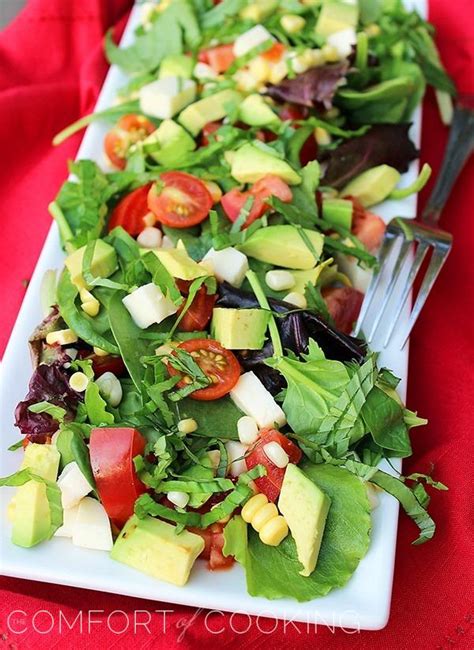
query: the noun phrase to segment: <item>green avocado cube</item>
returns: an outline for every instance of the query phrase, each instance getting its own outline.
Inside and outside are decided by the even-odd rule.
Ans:
[[[181,112],[178,119],[179,123],[189,131],[193,136],[197,136],[202,129],[208,122],[221,120],[234,110],[237,105],[242,101],[242,96],[239,92],[230,89],[226,89],[192,103]]]
[[[159,79],[162,79],[166,77],[180,77],[186,79],[191,79],[194,66],[194,60],[189,56],[176,54],[174,55],[169,55],[163,58],[159,70]]]
[[[230,350],[241,350],[245,349],[258,350],[263,348],[268,322],[269,315],[266,311],[259,309],[214,308],[211,324],[211,336],[220,342],[223,347]]]
[[[324,235],[315,231],[307,229],[299,229],[291,225],[276,225],[261,228],[252,234],[238,249],[244,254],[257,260],[285,268],[307,270],[312,269],[318,261],[322,251],[324,239]]]
[[[321,8],[315,28],[316,34],[324,38],[326,38],[332,34],[350,28],[356,28],[358,23],[359,13],[358,4],[354,4],[340,0],[325,0]]]
[[[232,154],[231,161],[231,176],[240,183],[253,183],[269,174],[277,176],[290,185],[297,185],[301,183],[301,178],[297,172],[284,160],[261,148],[252,144],[245,144]]]
[[[106,278],[113,274],[117,268],[117,257],[114,248],[101,239],[96,240],[90,270],[93,277],[97,277]],[[82,275],[83,260],[86,247],[85,245],[72,253],[65,259],[65,265],[70,274],[72,283],[79,289],[88,287]]]
[[[349,182],[341,192],[341,195],[348,196],[352,196],[358,199],[364,207],[369,207],[381,202],[388,197],[397,185],[401,177],[400,173],[395,168],[384,164],[367,170]]]

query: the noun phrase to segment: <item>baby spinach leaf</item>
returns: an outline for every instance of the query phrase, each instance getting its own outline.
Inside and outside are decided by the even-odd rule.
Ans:
[[[389,451],[389,455],[400,457],[407,457],[411,455],[412,451],[408,432],[408,428],[404,420],[404,414],[402,406],[393,399],[377,386],[374,386],[368,395],[365,403],[362,408],[362,417],[367,429],[371,434],[374,441],[381,447]]]
[[[90,423],[96,426],[110,425],[114,423],[114,416],[105,409],[107,405],[105,401],[100,395],[99,388],[94,382],[90,381],[87,386],[85,393],[85,407],[87,412],[87,416]]]

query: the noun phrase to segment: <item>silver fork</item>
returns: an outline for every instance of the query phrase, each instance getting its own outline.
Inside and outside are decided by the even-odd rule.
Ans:
[[[412,329],[449,254],[452,246],[452,236],[436,226],[452,189],[465,163],[474,149],[474,109],[458,106],[455,110],[447,147],[437,181],[421,218],[423,223],[400,217],[394,218],[388,225],[378,257],[379,265],[373,275],[365,297],[356,327],[356,333],[360,333],[375,296],[379,289],[384,267],[393,255],[397,241],[399,249],[395,259],[392,273],[381,299],[381,305],[374,320],[365,336],[367,343],[371,343],[375,337],[383,336],[383,348],[388,346],[422,264],[429,251],[432,250],[432,255],[406,326],[402,332],[400,350],[405,346]],[[416,251],[408,269],[407,261],[415,244]],[[404,284],[401,288],[399,280],[402,276],[402,269],[407,276]],[[384,318],[390,310],[394,314],[390,319]],[[394,297],[399,295],[395,306],[392,305]]]

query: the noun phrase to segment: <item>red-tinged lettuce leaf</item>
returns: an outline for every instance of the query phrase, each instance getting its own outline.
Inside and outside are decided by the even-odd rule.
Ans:
[[[292,79],[286,79],[278,84],[267,86],[267,94],[275,100],[281,102],[286,102],[310,108],[321,108],[330,109],[332,105],[332,100],[341,81],[349,70],[349,64],[346,60],[337,63],[320,66],[312,68]]]
[[[349,181],[368,169],[379,165],[386,164],[397,169],[401,173],[406,172],[411,161],[418,157],[419,153],[408,135],[410,124],[384,124],[374,125],[364,135],[346,140],[333,150],[325,150],[319,160],[327,165],[323,179],[323,184],[339,189],[346,185]]]
[[[75,414],[80,397],[78,393],[72,390],[69,385],[68,376],[59,361],[51,365],[42,364],[37,367],[30,380],[28,392],[24,400],[17,405],[15,412],[15,424],[23,434],[28,436],[33,442],[44,442],[45,437],[53,434],[59,427],[59,422],[46,412],[38,413],[30,412],[29,407],[33,404],[45,401],[65,409],[66,413],[65,419],[72,419]]]

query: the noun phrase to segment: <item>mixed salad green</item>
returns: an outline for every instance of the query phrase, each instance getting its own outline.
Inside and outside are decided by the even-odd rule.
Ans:
[[[146,5],[132,46],[119,49],[107,35],[106,56],[131,77],[113,107],[80,120],[57,136],[56,143],[95,120],[112,122],[104,141],[107,171],[90,159],[70,163],[71,175],[50,207],[68,257],[58,280],[52,271],[45,275],[41,294],[46,317],[29,338],[34,368],[26,398],[18,404],[14,418],[24,438],[10,449],[25,447],[21,470],[0,483],[18,488],[9,508],[13,542],[26,548],[60,535],[83,547],[109,551],[113,558],[160,579],[184,585],[198,556],[207,559],[211,570],[231,566],[236,560],[245,568],[249,594],[270,598],[293,597],[303,602],[345,585],[370,545],[371,515],[380,489],[395,497],[420,529],[415,544],[429,540],[435,533],[426,486],[447,489],[425,474],[402,476],[379,469],[380,460],[411,456],[410,429],[426,423],[399,400],[396,378],[352,331],[363,299],[362,285],[377,262],[375,256],[386,225],[370,208],[388,197],[399,198],[420,190],[431,173],[426,166],[411,187],[398,187],[401,175],[418,153],[409,136],[410,118],[429,84],[435,86],[444,118],[448,121],[454,86],[442,68],[429,24],[395,0],[222,0],[167,0]]]

